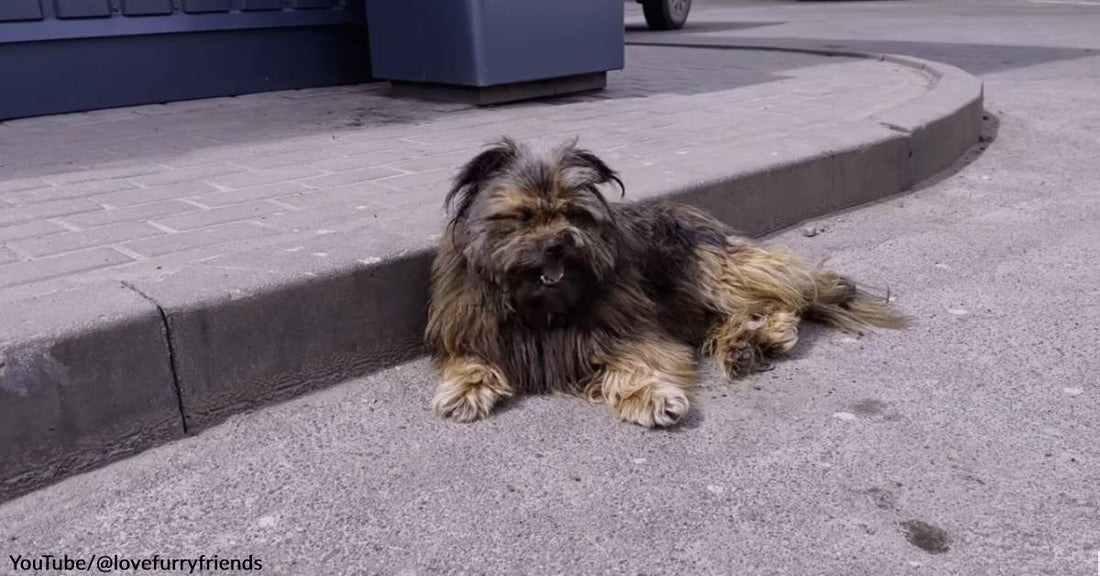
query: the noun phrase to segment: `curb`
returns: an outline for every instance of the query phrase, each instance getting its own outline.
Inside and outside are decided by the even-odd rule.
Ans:
[[[721,50],[777,51],[887,62],[914,69],[932,76],[936,83],[927,95],[873,115],[871,119],[892,133],[886,137],[880,134],[849,135],[838,142],[827,142],[824,153],[809,153],[762,168],[758,174],[744,173],[722,177],[673,192],[666,197],[705,208],[724,221],[753,236],[765,235],[815,217],[898,193],[950,166],[979,140],[983,121],[984,85],[979,79],[954,66],[904,55],[760,44],[713,44],[702,42],[663,42],[627,41],[626,45]],[[736,207],[727,200],[733,193],[739,196]]]
[[[338,266],[299,278],[277,281],[241,277],[242,291],[196,298],[193,292],[169,284],[106,282],[21,301],[0,312],[0,501],[217,424],[233,414],[283,400],[421,356],[432,246],[355,266]],[[887,61],[929,73],[937,81],[927,95],[875,115],[864,128],[783,144],[783,156],[757,159],[735,174],[716,173],[676,189],[653,190],[642,199],[666,198],[697,205],[750,235],[760,236],[833,211],[893,195],[951,165],[979,138],[983,112],[982,82],[953,66],[902,56],[768,47],[627,42],[631,44],[731,50],[779,50]],[[205,279],[199,274],[189,280],[201,286]]]

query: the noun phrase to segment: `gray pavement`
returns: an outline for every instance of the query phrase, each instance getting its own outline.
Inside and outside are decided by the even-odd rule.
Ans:
[[[173,282],[199,268],[216,270],[242,266],[232,258],[243,253],[255,264],[257,254],[296,254],[318,236],[336,235],[339,242],[355,241],[354,232],[367,230],[376,249],[346,263],[430,247],[442,222],[441,201],[454,170],[480,146],[505,134],[526,140],[556,142],[576,136],[623,172],[634,199],[667,191],[669,186],[728,172],[736,163],[714,163],[713,151],[727,151],[732,159],[766,138],[777,157],[791,138],[855,130],[851,125],[926,93],[932,79],[902,65],[861,60],[837,60],[807,54],[748,52],[736,57],[726,53],[682,48],[629,47],[625,71],[611,73],[609,89],[596,94],[486,109],[388,98],[385,83],[245,96],[18,120],[0,126],[0,301],[26,298],[104,280]],[[289,274],[276,257],[268,266],[253,265],[259,273]],[[313,260],[328,258],[326,249],[308,251]],[[231,280],[216,288],[237,288]]]
[[[486,109],[392,100],[380,85],[270,94],[24,120],[1,125],[6,175],[0,226],[7,263],[0,268],[0,395],[0,501],[55,480],[221,422],[225,417],[388,367],[421,355],[429,260],[442,225],[441,200],[453,170],[484,142],[503,134],[555,143],[577,136],[620,170],[632,201],[672,196],[695,204],[755,235],[896,192],[953,161],[978,139],[982,110],[980,81],[951,66],[906,58],[861,55],[853,58],[763,50],[633,46],[625,73],[614,74],[607,92]]]
[[[1100,544],[1100,384],[1095,344],[1100,333],[1100,274],[1094,256],[1099,243],[1100,57],[1093,56],[1100,6],[1077,2],[964,2],[752,3],[698,6],[692,22],[712,26],[707,34],[733,41],[743,34],[764,35],[765,27],[743,28],[744,22],[774,22],[774,38],[833,43],[909,42],[983,76],[988,108],[1000,122],[996,140],[981,156],[911,193],[811,223],[822,231],[808,238],[797,229],[773,238],[875,286],[888,286],[917,324],[907,332],[856,337],[808,328],[794,358],[768,372],[731,385],[708,377],[702,404],[679,430],[649,432],[619,423],[601,406],[563,398],[525,398],[482,423],[460,426],[434,419],[427,407],[432,377],[419,361],[277,406],[244,414],[198,435],[0,505],[0,574],[10,570],[7,554],[101,554],[258,557],[272,574],[465,574],[1074,575],[1095,575]],[[915,520],[944,530],[948,550],[934,555],[908,542],[906,530]]]

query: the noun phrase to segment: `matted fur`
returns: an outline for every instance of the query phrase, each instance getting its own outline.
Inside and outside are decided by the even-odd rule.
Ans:
[[[540,154],[507,138],[476,156],[461,170],[447,199],[451,218],[433,266],[431,298],[426,339],[441,377],[431,405],[438,415],[466,422],[487,416],[498,401],[513,394],[564,393],[605,400],[622,419],[648,427],[673,425],[686,414],[694,398],[696,350],[714,357],[731,379],[750,373],[795,347],[801,319],[813,319],[848,331],[870,326],[901,328],[905,321],[883,301],[865,297],[853,282],[833,272],[813,269],[789,252],[765,248],[692,207],[668,203],[637,205],[608,203],[601,190],[621,183],[613,170],[593,154],[568,143]]]

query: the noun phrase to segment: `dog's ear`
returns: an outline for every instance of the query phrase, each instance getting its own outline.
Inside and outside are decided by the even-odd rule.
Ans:
[[[452,222],[456,223],[464,219],[477,196],[486,182],[510,164],[517,156],[518,148],[515,142],[508,138],[504,138],[476,156],[465,165],[454,178],[452,186],[445,198],[445,205],[449,210]]]
[[[625,197],[625,187],[617,172],[612,169],[601,159],[593,153],[585,149],[575,147],[575,141],[566,147],[562,160],[564,167],[577,169],[585,181],[579,185],[588,187],[598,194],[596,187],[611,183],[616,184],[620,189],[621,197]]]

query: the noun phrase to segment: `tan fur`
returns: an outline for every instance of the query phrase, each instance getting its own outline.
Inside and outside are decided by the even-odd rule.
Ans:
[[[905,325],[905,319],[890,309],[887,303],[871,300],[857,294],[852,283],[833,272],[812,270],[797,256],[782,248],[766,248],[747,239],[731,236],[724,248],[703,245],[696,252],[698,267],[698,291],[711,305],[722,311],[722,318],[708,330],[702,350],[716,359],[729,378],[741,377],[767,364],[768,358],[787,354],[798,340],[798,325],[802,317],[808,315],[841,329],[854,330],[870,326],[900,328]]]
[[[461,422],[466,422],[482,418],[488,415],[497,402],[504,398],[511,396],[514,392],[505,380],[500,371],[487,364],[471,358],[457,358],[446,361],[439,367],[442,379],[436,386],[431,405],[434,412],[441,417],[449,417]]]
[[[623,420],[647,427],[660,427],[672,425],[685,415],[695,398],[694,391],[696,383],[693,352],[690,348],[676,341],[653,337],[649,339],[624,344],[615,355],[596,359],[600,368],[585,391],[589,398],[602,397]]]
[[[443,236],[438,254],[433,263],[430,301],[432,310],[426,331],[427,339],[440,349],[434,359],[458,357],[486,350],[494,350],[497,345],[494,319],[484,314],[485,307],[484,294],[477,290],[470,290],[465,283],[467,262],[454,247],[452,234],[448,233]]]

